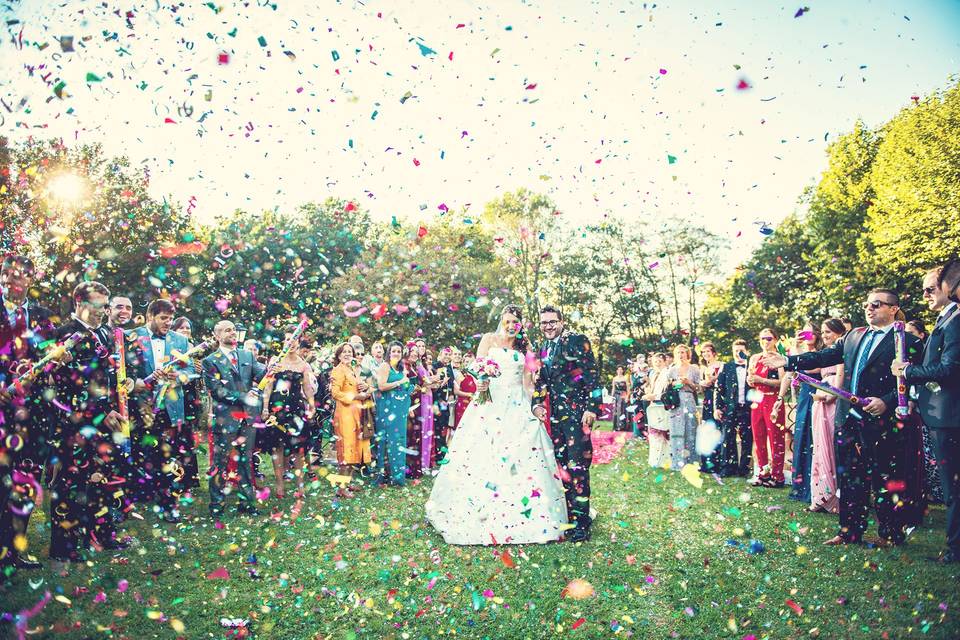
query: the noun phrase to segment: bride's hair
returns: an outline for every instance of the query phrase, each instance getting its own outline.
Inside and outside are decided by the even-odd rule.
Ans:
[[[520,327],[514,338],[513,348],[521,353],[525,353],[530,349],[530,344],[527,338],[525,329],[524,329],[522,308],[518,305],[512,304],[508,304],[502,310],[500,315],[501,319],[505,314],[509,313],[517,317]]]

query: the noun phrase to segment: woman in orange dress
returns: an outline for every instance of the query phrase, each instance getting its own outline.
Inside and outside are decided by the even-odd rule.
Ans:
[[[330,373],[330,392],[336,403],[333,421],[337,459],[341,474],[351,476],[357,467],[369,464],[372,460],[370,439],[362,439],[361,414],[363,401],[371,397],[372,390],[367,383],[356,375],[353,365],[355,354],[352,346],[348,343],[344,343],[335,351],[334,360],[337,364]],[[348,489],[340,487],[337,492],[337,496],[349,498],[354,496]]]

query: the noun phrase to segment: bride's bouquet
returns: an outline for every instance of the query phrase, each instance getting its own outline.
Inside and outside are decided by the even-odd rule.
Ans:
[[[479,382],[487,381],[500,376],[501,372],[499,364],[493,359],[478,357],[467,369],[476,379]],[[492,401],[492,397],[488,388],[478,392],[475,398],[476,404],[484,404]]]

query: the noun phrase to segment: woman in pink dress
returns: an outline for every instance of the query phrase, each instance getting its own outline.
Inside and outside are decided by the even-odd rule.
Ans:
[[[834,396],[818,391],[813,396],[813,407],[811,420],[813,453],[811,467],[811,504],[808,511],[819,512],[839,513],[834,446],[834,420],[836,409]],[[834,317],[823,322],[821,330],[824,347],[832,346],[846,331],[842,322]],[[843,364],[820,369],[823,381],[834,386],[841,386],[843,378]]]

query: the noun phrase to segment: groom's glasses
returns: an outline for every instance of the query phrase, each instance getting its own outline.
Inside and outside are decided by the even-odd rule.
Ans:
[[[540,321],[540,326],[545,328],[550,327],[557,326],[555,325],[559,324],[559,320],[549,320],[545,321]]]

